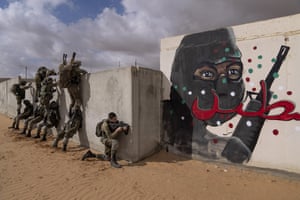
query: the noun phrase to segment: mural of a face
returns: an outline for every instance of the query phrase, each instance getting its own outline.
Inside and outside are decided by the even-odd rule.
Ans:
[[[185,36],[182,41],[176,52],[175,59],[172,68],[171,78],[172,86],[182,99],[182,103],[185,103],[190,109],[194,100],[198,98],[198,107],[203,110],[208,110],[212,108],[214,101],[213,93],[215,93],[219,100],[219,108],[223,110],[232,109],[239,105],[243,98],[245,89],[243,79],[242,81],[243,66],[241,59],[241,54],[234,41],[234,38],[229,29],[219,29],[217,30],[211,31]],[[216,113],[213,117],[205,121],[206,124],[212,126],[218,126],[232,118],[234,114],[221,114]]]

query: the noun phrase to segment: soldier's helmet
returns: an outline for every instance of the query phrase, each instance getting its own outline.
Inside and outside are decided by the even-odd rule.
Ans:
[[[40,73],[40,72],[44,72],[48,69],[44,66],[40,66],[42,67],[39,67],[37,71]]]

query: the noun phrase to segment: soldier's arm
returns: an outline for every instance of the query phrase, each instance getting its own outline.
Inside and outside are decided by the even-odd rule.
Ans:
[[[108,126],[108,123],[106,122],[104,122],[101,128],[104,132],[105,136],[110,139],[111,139],[111,132]]]
[[[25,86],[21,87],[26,90],[27,89],[33,86],[31,86],[32,84],[32,82],[29,82],[29,84]]]

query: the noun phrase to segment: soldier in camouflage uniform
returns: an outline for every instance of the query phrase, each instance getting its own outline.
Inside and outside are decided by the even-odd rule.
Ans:
[[[50,70],[46,67],[44,66],[40,66],[42,67],[39,67],[35,75],[36,92],[35,97],[35,101],[38,102],[38,98],[39,100],[42,84],[42,83],[46,77],[50,76],[51,75],[56,75],[55,71],[54,70]]]
[[[81,61],[77,60],[76,62],[75,59],[76,53],[74,52],[71,60],[69,64],[65,64],[67,63],[66,58],[67,54],[64,54],[63,58],[63,62],[59,67],[59,71],[60,77],[59,84],[61,88],[67,88],[71,101],[69,108],[69,116],[71,111],[75,104],[77,105],[81,105],[81,98],[80,87],[81,77],[88,72],[80,68],[81,64]]]
[[[22,130],[21,134],[25,134],[27,137],[31,137],[31,131],[36,124],[42,121],[44,117],[44,113],[45,111],[43,106],[39,105],[37,105],[37,106],[34,110],[34,111],[33,115],[29,117],[29,118],[25,120],[23,131]],[[28,128],[28,132],[27,130]]]
[[[82,157],[82,161],[83,160],[90,157],[95,157],[100,159],[109,161],[111,162],[111,166],[117,168],[121,168],[121,165],[117,162],[116,157],[117,150],[119,145],[119,143],[118,139],[119,135],[123,134],[127,135],[129,130],[129,125],[117,119],[117,115],[113,112],[108,113],[108,119],[104,120],[103,121],[98,123],[96,127],[96,135],[100,137],[101,137],[101,141],[105,146],[105,155],[92,153],[90,150]]]
[[[50,102],[49,111],[45,117],[43,123],[40,123],[38,126],[37,134],[36,136],[38,139],[43,128],[43,131],[44,133],[42,138],[41,141],[46,141],[48,130],[49,129],[54,127],[57,128],[59,124],[60,119],[59,106],[57,102],[55,101]]]
[[[46,112],[48,112],[49,108],[50,101],[51,101],[53,97],[53,93],[56,91],[55,87],[57,86],[57,82],[56,84],[51,77],[47,77],[42,83],[42,85],[40,95],[40,104],[45,107]]]
[[[19,79],[19,83],[13,84],[13,86],[11,88],[11,92],[16,96],[17,104],[17,115],[19,115],[21,111],[22,106],[22,102],[25,98],[26,91],[25,90],[31,87],[31,81],[27,86],[27,82],[24,80]]]
[[[19,124],[20,120],[25,119],[26,119],[32,115],[33,113],[33,106],[29,100],[25,99],[23,102],[23,103],[25,106],[25,107],[22,113],[18,114],[14,119],[11,127],[8,128],[18,129],[17,130],[19,129]]]
[[[68,143],[69,138],[71,138],[78,132],[82,125],[82,113],[79,105],[76,105],[72,110],[71,114],[71,118],[65,123],[63,130],[59,132],[55,140],[54,141],[52,146],[57,148],[58,144],[59,141],[63,139],[63,151],[66,151]]]

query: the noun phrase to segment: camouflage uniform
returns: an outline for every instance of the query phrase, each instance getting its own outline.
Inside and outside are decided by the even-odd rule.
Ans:
[[[44,116],[44,114],[45,110],[43,106],[39,105],[38,105],[34,111],[34,112],[33,116],[31,116],[27,119],[26,120],[24,124],[24,128],[22,132],[20,133],[22,134],[26,134],[27,137],[31,137],[31,132],[34,126],[35,125],[43,120]],[[28,129],[28,131],[26,130]],[[26,132],[27,131],[27,134]]]
[[[35,75],[36,92],[35,97],[35,101],[38,102],[38,99],[40,96],[42,86],[42,82],[43,82],[45,78],[51,75],[56,75],[55,71],[54,70],[50,70],[44,66],[40,66],[42,67],[39,67]]]
[[[118,137],[123,133],[127,135],[129,130],[129,125],[117,120],[116,119],[116,114],[114,113],[110,113],[109,115],[113,114],[115,120],[111,120],[110,117],[102,123],[101,129],[102,133],[101,141],[105,146],[105,157],[109,157],[111,162],[111,166],[116,167],[114,168],[118,168],[122,167],[118,163],[116,159],[116,155],[119,145]]]
[[[25,98],[26,91],[25,90],[31,87],[31,83],[28,83],[30,84],[26,86],[27,82],[23,80],[20,80],[19,83],[13,85],[11,89],[11,92],[16,96],[17,104],[17,115],[19,115],[21,111],[22,106],[22,102]]]
[[[66,54],[63,55],[63,62],[59,67],[59,72],[60,76],[59,81],[59,86],[62,88],[67,88],[71,101],[69,108],[69,115],[71,111],[75,104],[77,105],[81,105],[81,104],[80,84],[82,75],[86,74],[88,72],[80,68],[81,64],[81,61],[75,61],[75,59],[76,53],[74,52],[71,60],[69,64],[67,64],[66,58]]]
[[[76,61],[72,63],[72,66],[70,83],[67,88],[71,99],[69,110],[76,104],[77,105],[81,105],[81,99],[80,88],[81,76],[82,76],[87,73],[85,70],[79,68],[81,64],[81,61]]]
[[[103,120],[96,125],[96,135],[97,137],[101,137],[101,141],[105,146],[105,154],[95,154],[90,151],[90,150],[85,153],[82,158],[83,161],[87,158],[92,157],[100,158],[98,159],[109,161],[111,162],[111,166],[117,168],[121,168],[121,164],[120,166],[116,159],[116,154],[119,144],[118,140],[118,136],[123,133],[127,135],[129,131],[129,125],[121,121],[118,121],[115,113],[111,112],[108,116],[108,119]]]
[[[51,77],[47,77],[42,83],[42,85],[40,95],[40,104],[45,107],[47,113],[47,110],[48,112],[50,102],[53,97],[53,93],[57,90],[53,87],[56,87],[57,84],[55,83]]]
[[[52,147],[57,147],[59,141],[63,139],[63,151],[66,151],[67,146],[69,138],[72,138],[81,127],[82,123],[82,113],[80,109],[80,106],[75,106],[72,110],[71,114],[71,118],[65,123],[63,130],[59,132],[56,138],[53,143]]]
[[[25,99],[23,102],[23,103],[25,106],[24,111],[16,116],[13,121],[13,123],[11,127],[8,128],[20,129],[19,128],[19,124],[20,120],[25,119],[26,119],[32,115],[33,113],[33,106],[30,101]]]
[[[44,119],[43,123],[41,123],[38,125],[37,136],[36,136],[37,138],[40,137],[40,134],[43,128],[44,128],[44,134],[41,140],[42,141],[46,141],[47,133],[49,128],[53,128],[53,127],[57,128],[60,120],[60,116],[58,103],[54,101],[53,100],[50,104],[48,113],[47,114]]]

